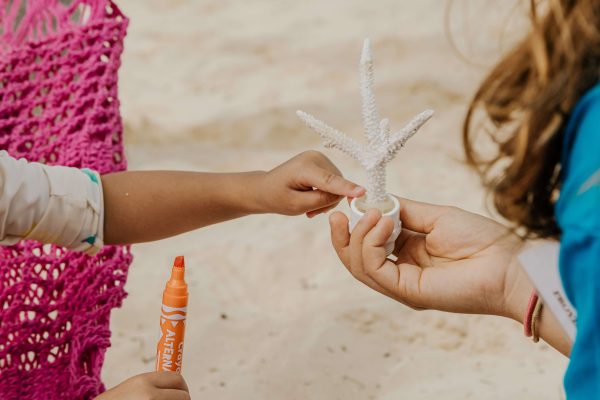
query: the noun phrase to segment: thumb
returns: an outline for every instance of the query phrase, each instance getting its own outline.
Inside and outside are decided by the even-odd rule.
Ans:
[[[404,228],[416,232],[427,234],[433,230],[436,223],[443,214],[448,212],[449,207],[425,203],[397,197],[400,203],[400,218],[402,221]]]
[[[360,197],[365,193],[365,189],[358,185],[344,178],[337,173],[324,168],[315,166],[309,170],[305,176],[305,185],[314,187],[322,191],[340,196],[353,197]]]

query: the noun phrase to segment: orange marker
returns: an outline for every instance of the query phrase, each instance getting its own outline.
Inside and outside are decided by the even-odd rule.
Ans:
[[[183,256],[179,256],[175,259],[170,278],[163,293],[162,309],[160,322],[161,334],[157,347],[156,371],[171,371],[180,373],[182,366],[183,349],[186,317],[187,313],[188,293],[187,285],[184,279],[185,268]]]

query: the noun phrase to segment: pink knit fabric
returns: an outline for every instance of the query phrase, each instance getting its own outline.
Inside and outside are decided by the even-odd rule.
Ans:
[[[109,0],[0,0],[0,147],[13,156],[46,163],[91,168],[103,173],[126,169],[122,141],[122,126],[117,95],[117,75],[128,21]],[[91,399],[103,390],[100,374],[105,352],[110,343],[109,317],[111,309],[121,305],[128,268],[132,258],[127,247],[107,246],[95,257],[68,252],[64,249],[32,242],[24,242],[14,246],[0,248],[0,399]]]

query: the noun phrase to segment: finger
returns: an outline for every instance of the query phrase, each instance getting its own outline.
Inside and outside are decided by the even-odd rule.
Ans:
[[[387,240],[393,231],[393,221],[388,217],[386,218],[381,218],[377,223],[365,236],[362,243],[360,244],[361,250],[360,256],[363,258],[359,263],[359,267],[354,270],[355,274],[361,278],[357,278],[373,289],[393,299],[398,300],[394,292],[383,286],[369,275],[368,271],[365,267],[365,260],[373,264],[381,265],[387,263],[394,265],[392,261],[387,258],[384,245]],[[381,229],[383,229],[385,238],[382,243],[378,248],[379,251],[375,259],[374,255],[364,254],[365,242],[371,236],[380,234]],[[356,252],[354,257],[359,257],[358,251]]]
[[[342,198],[341,196],[316,189],[310,191],[300,192],[296,194],[299,204],[301,211],[306,212],[314,211],[334,205],[337,205]]]
[[[306,214],[308,218],[312,218],[320,214],[323,214],[328,212],[336,207],[339,203],[340,202],[324,207],[316,210],[307,212]]]
[[[191,398],[189,393],[190,392],[176,389],[160,389],[157,393],[156,400],[190,400]]]
[[[358,280],[362,269],[362,264],[363,260],[362,253],[362,245],[364,238],[369,231],[377,224],[381,217],[381,213],[377,210],[368,210],[354,228],[350,237],[350,256],[351,264],[350,271]]]
[[[329,218],[331,233],[331,242],[338,256],[348,270],[350,259],[349,261],[348,247],[350,243],[350,236],[348,223],[348,219],[342,212],[334,212]]]
[[[333,168],[328,168],[330,169],[314,166],[308,169],[304,178],[303,185],[314,187],[322,191],[341,196],[354,197],[360,197],[365,193],[365,189],[358,185],[344,178]]]
[[[420,294],[420,282],[423,270],[416,266],[409,264],[401,264],[397,265],[386,258],[384,245],[392,232],[393,228],[393,222],[387,218],[383,218],[365,237],[363,243],[363,260],[362,265],[364,269],[364,273],[385,290],[393,294],[394,298],[403,303],[415,307],[422,307],[422,300]]]
[[[368,268],[365,267],[367,263],[371,266],[382,266],[387,259],[385,245],[386,242],[392,233],[394,225],[392,220],[388,217],[385,217],[380,219],[374,227],[368,232],[363,241],[361,250],[362,260],[361,265],[363,269],[362,273],[368,275]]]
[[[375,283],[371,279],[366,276],[356,276],[353,274],[352,265],[350,259],[350,235],[348,227],[348,219],[342,212],[336,212],[330,216],[331,236],[332,243],[338,256],[348,271],[358,280],[362,282],[371,288],[387,296],[394,298],[391,294]]]
[[[148,373],[149,377],[149,381],[157,388],[172,389],[176,389],[181,390],[188,391],[188,387],[186,382],[182,375],[176,372],[161,371],[157,372]]]
[[[362,243],[366,234],[374,227],[381,218],[381,213],[377,210],[369,210],[362,218],[354,229],[351,235],[349,248],[350,262],[347,266],[348,270],[355,278],[371,288],[387,296],[394,298],[392,294],[377,284],[374,280],[364,273],[362,265]]]
[[[426,234],[432,231],[436,222],[443,214],[448,212],[450,208],[446,206],[435,205],[401,198],[397,197],[400,203],[400,218],[404,227],[412,231]]]

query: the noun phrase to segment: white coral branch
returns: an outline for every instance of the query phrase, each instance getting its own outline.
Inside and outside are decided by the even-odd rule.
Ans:
[[[383,142],[387,143],[389,142],[390,134],[390,130],[389,119],[385,118],[384,117],[379,124],[379,131],[382,138],[384,138]]]
[[[297,114],[310,128],[319,133],[328,148],[335,148],[348,154],[361,163],[367,174],[367,204],[375,204],[385,202],[387,194],[385,186],[386,166],[404,145],[418,130],[424,124],[433,116],[433,110],[426,110],[415,117],[403,128],[394,134],[390,134],[389,120],[385,119],[380,121],[377,110],[373,90],[374,77],[372,56],[368,39],[364,42],[360,65],[360,81],[362,101],[362,110],[363,122],[367,144],[363,146],[345,134],[329,126],[323,122],[304,112],[298,110]]]
[[[331,127],[322,121],[317,119],[313,116],[300,110],[298,110],[296,114],[305,124],[320,135],[324,142],[325,147],[330,148],[335,148],[349,155],[358,161],[362,163],[364,150],[362,145],[344,133],[337,130]]]
[[[422,112],[416,116],[403,128],[389,137],[388,146],[386,150],[385,155],[382,159],[382,163],[387,163],[393,159],[397,153],[414,134],[434,115],[434,111],[429,109]]]
[[[373,90],[374,82],[373,60],[370,48],[370,43],[369,39],[365,39],[363,46],[359,67],[360,89],[362,101],[362,113],[365,135],[369,143],[384,143],[388,139],[383,137],[379,128],[380,123]]]

